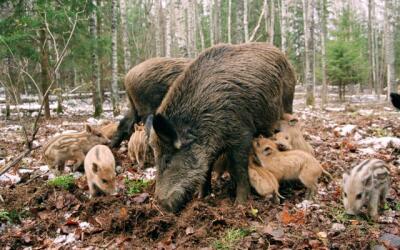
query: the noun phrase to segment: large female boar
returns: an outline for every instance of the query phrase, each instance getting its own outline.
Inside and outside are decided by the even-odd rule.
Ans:
[[[163,100],[152,121],[153,128],[150,135],[150,144],[153,148],[158,169],[157,174],[155,195],[164,209],[171,211],[178,211],[191,198],[193,193],[200,187],[200,194],[204,195],[209,192],[211,179],[211,167],[221,154],[225,154],[229,161],[228,168],[233,180],[236,184],[236,200],[240,203],[246,201],[249,192],[248,165],[248,158],[253,137],[259,134],[270,136],[273,129],[273,124],[281,117],[284,108],[282,104],[283,84],[283,79],[290,79],[295,80],[293,69],[281,51],[274,47],[263,43],[250,43],[239,45],[221,45],[215,46],[201,53],[196,60],[191,63],[174,83]]]
[[[125,77],[124,85],[126,90],[131,107],[130,110],[120,122],[116,133],[111,142],[111,147],[117,147],[124,139],[129,139],[133,131],[133,124],[142,121],[144,122],[148,115],[155,112],[168,90],[173,81],[179,76],[190,61],[190,59],[180,58],[151,58],[137,65],[130,70]]]

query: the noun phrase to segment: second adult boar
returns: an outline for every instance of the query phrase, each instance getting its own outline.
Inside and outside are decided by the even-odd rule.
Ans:
[[[155,196],[163,208],[170,211],[179,211],[191,197],[200,185],[200,194],[205,195],[210,191],[211,175],[212,166],[221,154],[226,154],[229,163],[228,170],[236,186],[236,200],[239,204],[246,201],[250,188],[248,174],[248,157],[253,137],[259,134],[272,135],[274,123],[282,116],[284,108],[282,98],[284,78],[295,80],[293,69],[282,52],[273,46],[262,43],[251,43],[238,45],[217,45],[203,52],[185,70],[181,77],[176,80],[159,107],[152,123],[153,127],[150,137],[150,144],[154,150],[157,168]]]
[[[130,110],[120,122],[116,133],[111,142],[111,147],[118,147],[122,141],[129,138],[133,132],[133,124],[141,121],[144,122],[147,116],[155,112],[168,90],[174,80],[179,76],[190,61],[190,59],[180,58],[151,58],[137,65],[130,70],[125,77],[124,85],[127,93],[130,104]]]

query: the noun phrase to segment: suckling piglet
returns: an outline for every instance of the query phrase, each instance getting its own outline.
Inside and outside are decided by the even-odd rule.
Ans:
[[[90,196],[93,197],[98,193],[113,194],[117,193],[115,180],[116,179],[115,164],[115,159],[111,151],[107,146],[101,145],[97,145],[90,150],[87,154],[84,162],[85,172],[89,188]]]
[[[359,214],[365,204],[368,208],[369,215],[374,219],[376,219],[378,215],[378,206],[384,204],[389,187],[390,179],[389,173],[387,165],[384,161],[377,159],[369,159],[363,161],[352,169],[349,173],[343,173],[343,201],[346,213],[354,215],[355,214]]]
[[[300,150],[279,151],[277,145],[271,139],[263,138],[258,138],[253,140],[253,147],[255,160],[274,175],[278,181],[283,180],[292,180],[299,179],[307,188],[307,199],[311,198],[317,190],[318,179],[321,175],[323,173],[331,177],[329,173],[323,169],[319,162],[310,154]]]
[[[128,144],[128,154],[131,160],[131,161],[135,162],[135,161],[140,165],[138,166],[143,167],[146,161],[147,150],[148,148],[146,131],[145,130],[145,126],[141,125],[134,124],[134,131],[136,131],[132,134]]]

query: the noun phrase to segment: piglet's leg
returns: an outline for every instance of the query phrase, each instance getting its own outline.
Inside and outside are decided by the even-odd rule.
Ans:
[[[77,152],[76,158],[76,162],[73,166],[73,170],[74,172],[79,170],[79,169],[83,164],[85,158],[85,154],[84,156],[83,152]]]
[[[88,181],[89,192],[90,196],[88,197],[93,198],[96,194],[96,190],[93,185],[93,183]]]
[[[378,217],[378,208],[380,192],[372,192],[369,200],[368,209],[369,214],[373,220],[376,220]]]
[[[386,197],[388,192],[389,186],[388,184],[387,184],[383,186],[380,193],[379,198],[379,203],[381,208],[383,208],[386,201]]]

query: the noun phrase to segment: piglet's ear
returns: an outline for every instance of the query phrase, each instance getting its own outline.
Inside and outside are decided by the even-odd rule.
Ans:
[[[97,164],[95,163],[92,164],[92,169],[94,173],[97,173],[98,172],[98,168],[99,168]]]
[[[178,137],[178,135],[174,126],[168,119],[161,114],[156,114],[153,119],[152,125],[154,130],[159,138],[165,143],[169,144],[173,146],[177,149],[181,149],[181,142]]]
[[[256,154],[252,154],[251,159],[252,157],[253,162],[257,165],[261,167],[262,166],[261,162]]]
[[[349,175],[346,171],[344,174],[343,172],[342,179],[342,185],[344,185],[347,181],[349,177]]]

